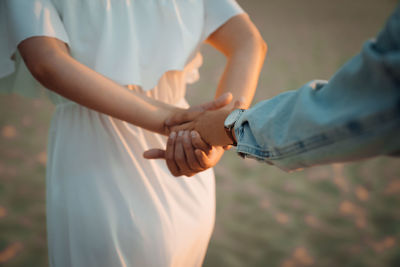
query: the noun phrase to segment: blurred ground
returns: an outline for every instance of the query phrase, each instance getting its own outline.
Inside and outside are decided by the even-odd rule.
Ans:
[[[400,202],[400,160],[383,157],[363,162],[316,167],[300,172],[288,174],[268,165],[261,164],[251,160],[241,160],[233,151],[227,153],[216,168],[217,178],[217,220],[215,230],[204,266],[209,267],[232,266],[279,266],[283,267],[304,266],[332,267],[339,266],[400,266],[400,214],[398,210]],[[297,88],[312,79],[328,79],[341,65],[358,51],[364,41],[377,33],[396,4],[396,0],[305,0],[301,1],[289,0],[238,0],[259,28],[270,47],[254,103],[284,91]],[[47,254],[45,224],[45,193],[46,135],[53,107],[45,98],[30,100],[15,96],[0,96],[0,266],[47,266]],[[204,64],[201,70],[201,81],[191,87],[188,93],[189,103],[198,103],[212,98],[225,59],[209,47],[203,47]]]

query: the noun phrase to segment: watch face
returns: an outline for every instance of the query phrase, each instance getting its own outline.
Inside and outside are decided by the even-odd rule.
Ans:
[[[227,128],[231,128],[235,123],[238,119],[243,111],[242,109],[237,109],[233,111],[226,117],[224,124],[225,127]]]

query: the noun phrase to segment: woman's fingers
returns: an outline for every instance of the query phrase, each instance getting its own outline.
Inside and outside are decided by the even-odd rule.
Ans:
[[[147,159],[161,159],[165,158],[168,168],[173,176],[178,176],[184,175],[189,177],[201,171],[208,169],[211,165],[210,158],[212,151],[212,147],[210,146],[202,140],[200,135],[195,131],[190,132],[188,131],[180,131],[179,133],[173,132],[169,136],[166,147],[166,150],[158,149],[151,149],[144,152],[143,156]]]
[[[194,147],[201,150],[205,152],[205,153],[207,156],[210,152],[212,148],[212,147],[205,142],[204,142],[199,133],[195,131],[191,131],[191,140],[193,147]]]
[[[165,155],[166,163],[172,175],[176,176],[180,176],[181,175],[178,167],[176,163],[175,162],[175,148],[176,132],[172,132],[169,137],[167,143],[167,145]]]
[[[165,155],[166,151],[161,149],[151,149],[149,150],[148,150],[143,153],[143,157],[147,159],[165,159]]]
[[[182,131],[177,134],[174,132],[171,133],[168,139],[165,151],[161,149],[151,149],[143,153],[143,156],[148,159],[161,159],[165,158],[169,171],[170,169],[171,174],[177,177],[183,175],[190,177],[197,173],[205,170],[213,166],[217,163],[223,152],[219,153],[218,147],[212,147],[203,141],[198,133],[194,131],[189,133],[189,131]],[[221,147],[220,152],[224,150]]]
[[[196,157],[202,168],[206,169],[210,167],[210,164],[208,156],[203,150],[197,149],[196,148],[195,153]]]
[[[194,174],[190,169],[188,164],[187,163],[186,156],[184,151],[183,142],[183,138],[184,132],[180,131],[176,139],[174,152],[174,156],[175,162],[179,169],[181,175],[191,176]]]
[[[144,152],[143,155],[146,159],[165,159],[169,170],[174,176],[178,176],[185,175],[189,177],[199,172],[204,170],[199,163],[196,156],[194,151],[195,149],[192,145],[191,139],[189,136],[189,131],[184,132],[180,132],[177,136],[175,132],[171,133],[167,141],[166,150],[158,149],[151,149]]]
[[[189,131],[185,131],[183,137],[183,147],[185,152],[187,163],[191,170],[195,172],[198,172],[203,170],[198,161],[195,155],[195,151],[194,153],[195,148],[192,145],[191,139],[189,135]]]

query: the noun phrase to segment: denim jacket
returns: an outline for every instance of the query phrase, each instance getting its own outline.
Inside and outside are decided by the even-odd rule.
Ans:
[[[296,90],[283,93],[271,99],[258,103],[252,108],[244,112],[236,123],[234,128],[238,144],[236,149],[241,155],[258,159],[277,166],[288,171],[319,164],[361,159],[383,154],[392,155],[400,153],[400,7],[399,5],[375,40],[367,41],[364,45],[361,52],[345,64],[329,81],[313,81]]]

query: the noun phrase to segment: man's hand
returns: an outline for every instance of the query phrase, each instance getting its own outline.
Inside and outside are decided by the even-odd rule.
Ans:
[[[223,133],[223,138],[229,139],[222,142],[225,145],[231,144],[231,141],[227,136],[224,129],[224,122],[225,118],[231,111],[227,109],[223,110],[222,108],[231,102],[232,98],[232,94],[225,94],[213,101],[175,114],[166,124],[173,126],[172,128],[181,130],[180,132],[172,131],[168,139],[166,150],[158,149],[152,149],[144,152],[143,156],[148,159],[165,159],[170,172],[175,176],[179,176],[184,175],[190,177],[197,173],[205,170],[216,165],[222,156],[225,149],[229,149],[228,146],[211,146],[196,132],[184,127],[192,125],[194,121],[206,122],[207,119],[204,120],[204,116],[207,117],[208,110],[213,110],[220,111],[217,121],[214,116],[209,116],[215,120],[209,124],[198,124],[206,127],[201,131],[205,133],[213,130],[213,123],[218,128],[222,127]],[[235,108],[243,102],[236,101]],[[180,126],[175,125],[181,123],[186,123]]]
[[[204,111],[191,121],[183,124],[172,127],[171,130],[176,132],[183,131],[194,131],[198,132],[203,140],[208,144],[212,146],[224,146],[231,145],[233,141],[231,139],[227,134],[225,130],[224,123],[227,116],[235,109],[243,107],[243,102],[239,100],[235,102],[233,109],[224,109],[212,110]]]
[[[180,125],[172,127],[171,130],[176,132],[187,131],[194,131],[198,132],[204,141],[208,144],[212,146],[223,146],[232,144],[232,140],[227,136],[224,126],[224,122],[227,116],[230,114],[231,110],[221,109],[222,110],[210,111],[205,111],[200,115],[196,117],[193,121]]]
[[[199,105],[191,107],[187,109],[177,111],[174,115],[166,120],[165,123],[166,128],[170,129],[173,126],[185,123],[191,121],[204,112],[208,110],[217,110],[222,108],[228,105],[232,100],[232,93],[225,93],[220,96],[212,101]]]

